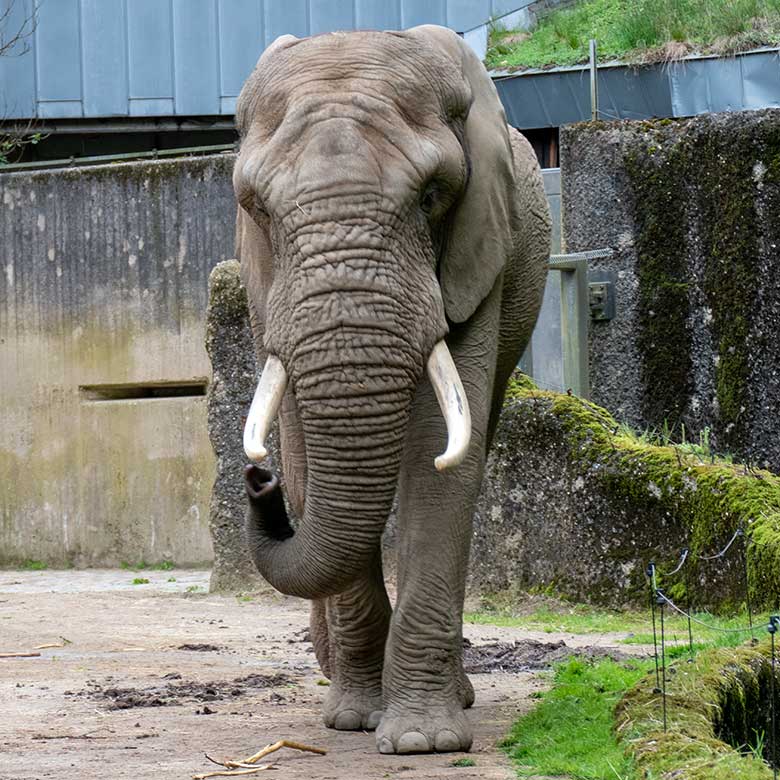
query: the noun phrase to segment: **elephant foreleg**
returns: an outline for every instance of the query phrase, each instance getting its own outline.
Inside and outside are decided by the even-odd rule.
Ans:
[[[473,690],[462,668],[462,613],[474,510],[484,467],[485,441],[495,363],[495,348],[489,347],[477,327],[469,332],[454,333],[448,342],[469,399],[472,419],[472,441],[468,456],[459,467],[440,473],[434,470],[433,461],[447,435],[429,382],[420,384],[409,427],[399,489],[399,561],[398,594],[387,645],[383,683],[386,710],[376,735],[379,751],[389,753],[469,750],[473,733],[464,711],[473,701]],[[489,323],[494,320],[497,311],[486,307],[480,315]]]

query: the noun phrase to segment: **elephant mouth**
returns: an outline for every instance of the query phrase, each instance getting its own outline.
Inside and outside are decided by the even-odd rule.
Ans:
[[[435,458],[434,465],[439,472],[456,467],[464,460],[468,452],[471,436],[471,419],[468,401],[461,379],[444,339],[436,343],[430,354],[426,365],[428,377],[433,388],[446,425],[448,440],[445,452]],[[243,444],[247,457],[254,462],[262,461],[267,455],[265,440],[278,413],[288,382],[287,372],[277,355],[269,354],[265,364],[252,401],[244,429]]]

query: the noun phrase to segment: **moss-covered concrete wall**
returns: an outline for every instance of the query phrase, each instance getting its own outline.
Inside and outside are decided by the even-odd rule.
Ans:
[[[672,572],[684,547],[690,547],[690,559],[679,575],[660,580],[660,586],[686,606],[689,594],[695,607],[730,609],[745,602],[742,538],[737,540],[725,557],[711,562],[699,558],[721,550],[741,526],[745,532],[752,604],[774,605],[780,591],[780,477],[714,459],[704,458],[681,448],[648,443],[620,424],[603,408],[569,395],[541,391],[521,377],[512,381],[487,467],[475,523],[471,567],[471,586],[481,591],[500,591],[520,587],[555,592],[577,600],[616,606],[625,604],[646,605],[649,593],[645,577],[646,564],[654,560],[660,572]]]
[[[616,733],[635,760],[636,776],[645,780],[664,778],[684,780],[768,780],[774,775],[768,763],[772,760],[771,713],[772,675],[775,674],[775,707],[780,706],[777,696],[780,686],[777,670],[773,670],[769,640],[764,640],[757,646],[718,649],[699,653],[692,662],[682,661],[670,666],[666,676],[667,730],[663,729],[662,699],[657,690],[654,672],[649,674],[624,696],[616,708]]]
[[[208,274],[214,263],[233,255],[234,207],[231,182],[232,156],[160,162],[134,163],[68,170],[0,175],[0,510],[0,566],[36,559],[55,565],[114,565],[124,562],[172,560],[180,564],[207,563],[212,555],[207,520],[214,465],[206,428],[206,398],[202,396],[99,400],[83,386],[187,384],[204,386],[211,372],[203,343]]]
[[[592,399],[640,429],[669,427],[681,438],[683,425],[690,438],[707,429],[715,449],[780,472],[780,418],[775,411],[780,393],[780,192],[780,111],[770,110],[651,122],[588,123],[566,127],[562,133],[563,231],[569,252],[611,246],[617,251],[614,259],[593,261],[593,269],[617,271],[617,317],[609,322],[592,322],[590,346]]]

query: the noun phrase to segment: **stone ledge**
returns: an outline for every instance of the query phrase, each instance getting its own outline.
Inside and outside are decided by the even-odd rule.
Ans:
[[[751,593],[755,604],[771,602],[780,585],[780,478],[768,472],[750,469],[716,459],[706,461],[680,447],[651,445],[614,420],[604,409],[576,397],[541,391],[519,373],[511,382],[488,465],[476,519],[471,568],[471,587],[494,592],[519,587],[553,591],[573,599],[612,606],[647,603],[646,564],[653,559],[661,572],[673,570],[684,545],[691,548],[691,562],[682,575],[663,583],[673,597],[685,598],[687,584],[696,606],[724,609],[744,601],[743,572],[739,539],[728,555],[713,564],[696,559],[723,548],[740,525],[746,530]]]

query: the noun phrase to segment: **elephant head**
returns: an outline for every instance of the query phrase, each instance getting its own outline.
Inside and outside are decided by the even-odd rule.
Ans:
[[[456,468],[467,453],[471,432],[468,401],[444,339],[452,329],[464,326],[492,290],[512,250],[512,154],[503,110],[487,73],[473,52],[449,29],[427,26],[399,33],[335,33],[301,40],[284,35],[264,53],[239,96],[236,119],[243,139],[233,175],[238,204],[238,247],[248,292],[253,329],[263,336],[262,349],[268,356],[247,421],[244,444],[251,460],[265,457],[264,440],[286,392],[293,399],[306,447],[305,512],[293,534],[275,476],[254,466],[247,467],[251,552],[260,571],[278,590],[312,599],[340,592],[374,556],[394,497],[412,403],[420,382],[432,382],[449,432],[446,450],[435,462],[438,469]]]

